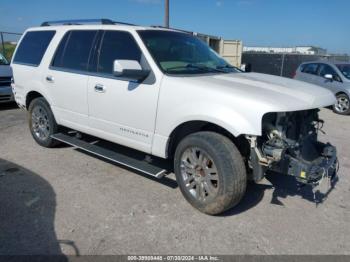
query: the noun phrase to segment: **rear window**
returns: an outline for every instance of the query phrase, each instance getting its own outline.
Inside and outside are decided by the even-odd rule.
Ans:
[[[31,31],[26,33],[21,42],[17,50],[13,61],[14,63],[23,64],[34,66],[40,65],[42,59],[45,53],[47,48],[56,32],[54,31]]]

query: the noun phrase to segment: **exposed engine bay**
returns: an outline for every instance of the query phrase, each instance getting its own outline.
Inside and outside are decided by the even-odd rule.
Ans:
[[[246,136],[251,145],[250,160],[250,164],[253,170],[253,180],[258,181],[264,177],[266,170],[270,170],[289,175],[295,176],[299,182],[307,184],[317,185],[320,180],[326,177],[332,179],[336,176],[338,163],[337,158],[336,148],[328,143],[323,143],[318,141],[318,133],[322,132],[323,122],[318,116],[319,109],[280,113],[269,113],[264,116],[262,122],[262,136],[258,137]]]

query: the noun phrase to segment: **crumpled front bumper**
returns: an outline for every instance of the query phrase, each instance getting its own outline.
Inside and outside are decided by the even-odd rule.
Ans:
[[[329,144],[324,145],[324,146],[320,156],[312,161],[307,161],[303,159],[290,156],[286,156],[285,160],[283,161],[282,168],[286,170],[286,173],[290,175],[295,176],[298,181],[302,183],[307,184],[317,185],[323,178],[327,178],[333,181],[337,176],[338,166],[337,151],[335,147]]]

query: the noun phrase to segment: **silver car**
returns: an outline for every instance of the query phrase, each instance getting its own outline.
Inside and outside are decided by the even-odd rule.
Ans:
[[[4,56],[0,53],[0,103],[14,102],[14,98],[11,85],[12,72],[9,63]]]
[[[326,88],[332,91],[335,95],[337,99],[336,103],[333,107],[334,112],[339,114],[346,115],[350,115],[350,63],[345,63],[341,62],[337,63],[332,63],[324,61],[317,61],[315,62],[309,62],[301,64],[298,68],[295,75],[295,79],[315,84]]]

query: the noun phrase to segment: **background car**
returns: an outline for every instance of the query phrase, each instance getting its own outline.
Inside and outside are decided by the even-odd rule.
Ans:
[[[295,79],[315,84],[326,88],[332,91],[335,95],[337,99],[336,103],[333,107],[334,112],[339,114],[346,115],[350,115],[350,63],[332,63],[325,61],[318,61],[314,62],[309,62],[301,64],[298,68],[295,75]]]
[[[12,71],[10,67],[9,63],[4,56],[0,53],[0,103],[14,102],[14,98],[11,85]]]

